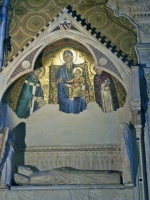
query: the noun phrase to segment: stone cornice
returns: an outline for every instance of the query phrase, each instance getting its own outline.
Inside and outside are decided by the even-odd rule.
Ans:
[[[108,4],[114,8],[118,14],[124,14],[131,18],[134,22],[139,23],[137,22],[141,22],[146,23],[144,22],[149,21],[150,15],[150,2],[148,1],[139,1],[141,2],[133,1],[135,2],[131,1],[125,1],[119,2],[118,0],[118,4],[116,0],[116,2],[112,4],[112,3],[110,0]]]
[[[110,152],[117,151],[121,151],[121,146],[116,144],[116,145],[109,144],[107,145],[94,145],[78,146],[60,146],[62,145],[56,146],[47,146],[49,147],[43,146],[44,147],[40,146],[33,146],[22,148],[16,147],[16,149],[20,150],[18,151],[23,151],[25,150],[27,152],[38,152],[36,151],[44,152],[57,151],[55,152],[60,151],[90,151],[88,150],[93,151],[112,151]]]

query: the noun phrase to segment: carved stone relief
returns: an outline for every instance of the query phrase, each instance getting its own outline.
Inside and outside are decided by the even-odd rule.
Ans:
[[[99,145],[95,146],[85,146],[75,147],[71,146],[66,147],[66,146],[62,147],[60,146],[56,147],[42,148],[37,147],[33,148],[19,149],[15,152],[15,166],[22,165],[27,165],[34,166],[40,170],[42,171],[45,170],[50,170],[56,168],[68,166],[71,167],[78,169],[85,170],[114,170],[121,171],[122,166],[121,151],[120,146],[110,145],[105,145],[97,146]]]
[[[7,200],[11,200],[13,199],[18,200],[22,199],[23,200],[29,199],[32,200],[36,199],[37,200],[52,200],[50,199],[57,200],[83,200],[109,200],[107,199],[116,200],[134,200],[133,188],[124,188],[122,187],[118,189],[116,188],[111,188],[111,186],[109,186],[105,188],[105,186],[102,186],[102,188],[97,188],[95,189],[90,186],[85,187],[85,188],[81,186],[79,188],[74,186],[72,186],[68,188],[57,186],[57,187],[51,186],[53,187],[45,187],[43,190],[37,187],[33,187],[31,191],[29,187],[24,187],[24,189],[19,188],[16,192],[14,187],[11,192],[1,191],[0,196],[1,200],[7,198]]]
[[[149,1],[126,1],[124,4],[124,1],[118,2],[118,4],[116,0],[114,2],[110,1],[109,0],[109,5],[111,5],[116,11],[117,12],[118,10],[118,15],[120,14],[124,14],[131,18],[132,19],[134,23],[136,23],[139,29],[138,30],[138,34],[140,41],[140,43],[145,43],[149,42],[149,28],[150,10],[150,6]]]

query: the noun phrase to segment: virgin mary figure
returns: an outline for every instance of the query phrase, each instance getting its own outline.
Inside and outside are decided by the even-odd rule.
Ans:
[[[60,67],[57,73],[58,94],[59,110],[66,113],[72,113],[76,114],[81,112],[86,109],[86,103],[85,98],[79,97],[77,97],[73,99],[71,99],[70,88],[73,86],[67,82],[73,79],[73,70],[77,67],[73,62],[73,54],[70,50],[66,50],[65,52],[64,50],[63,56],[64,64],[61,66]]]

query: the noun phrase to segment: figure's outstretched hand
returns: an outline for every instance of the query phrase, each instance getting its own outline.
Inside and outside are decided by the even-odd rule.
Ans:
[[[71,89],[72,85],[70,84],[65,83],[66,88],[67,87],[70,87]]]
[[[58,79],[57,80],[57,84],[61,82],[63,82],[63,80],[64,79],[60,78]]]

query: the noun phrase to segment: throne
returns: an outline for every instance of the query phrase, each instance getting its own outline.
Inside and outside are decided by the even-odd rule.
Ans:
[[[58,95],[57,78],[57,73],[60,66],[58,65],[54,65],[52,62],[51,65],[49,67],[49,96],[53,98],[50,98],[50,103],[54,104],[58,104]],[[88,64],[87,62],[83,62],[85,63],[77,64],[76,63],[76,67],[81,67],[83,70],[83,76],[85,80],[86,86],[86,91],[88,92],[88,96],[86,96],[86,103],[93,102],[95,99],[94,90],[93,85],[92,85],[89,77]]]

